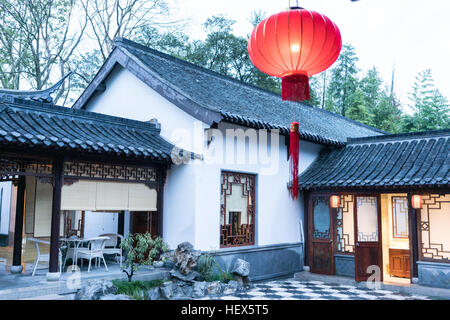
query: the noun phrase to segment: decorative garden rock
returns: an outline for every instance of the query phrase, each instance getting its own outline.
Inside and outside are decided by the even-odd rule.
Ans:
[[[217,295],[221,294],[223,290],[223,286],[221,282],[219,281],[216,281],[208,283],[207,288],[207,294],[210,295]]]
[[[155,261],[154,260],[153,265],[155,268],[160,268],[164,267],[164,264],[166,264],[162,261]]]
[[[162,299],[166,299],[170,300],[174,296],[174,292],[176,288],[177,287],[175,283],[171,281],[165,281],[159,288],[160,294]]]
[[[183,275],[180,271],[176,269],[172,269],[170,272],[171,277],[182,281],[191,283],[196,280],[198,281],[199,280],[202,278],[201,274],[195,271],[192,271],[187,274],[188,275]]]
[[[201,253],[197,251],[193,250],[193,245],[188,242],[183,242],[177,246],[177,248],[175,251],[175,264],[179,271],[184,275],[189,274],[193,268],[197,265],[198,258],[200,257]]]
[[[187,298],[189,298],[193,296],[193,286],[191,285],[187,285],[182,287],[181,287],[183,292],[183,296]]]
[[[150,300],[159,300],[161,298],[160,289],[159,287],[154,287],[156,288],[152,288],[147,291],[147,299]]]
[[[119,295],[109,294],[100,298],[99,300],[133,300],[132,298],[126,295]]]
[[[207,288],[208,286],[207,282],[203,281],[204,282],[194,282],[193,287],[193,292],[192,296],[196,298],[203,297],[204,297],[207,292]]]
[[[244,277],[248,277],[250,273],[250,263],[242,259],[239,259],[239,257],[236,261],[232,270],[232,273],[239,276]]]
[[[90,281],[80,289],[77,292],[73,300],[100,300],[104,296],[117,294],[117,288],[113,285],[112,281],[104,280],[96,280],[94,281]]]

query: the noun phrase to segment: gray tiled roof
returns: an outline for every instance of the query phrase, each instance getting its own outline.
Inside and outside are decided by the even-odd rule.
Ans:
[[[157,124],[137,121],[104,115],[86,111],[66,108],[47,103],[43,103],[25,100],[8,96],[0,96],[0,145],[6,146],[32,148],[36,150],[55,150],[75,153],[124,157],[137,159],[158,161],[170,163],[172,158],[170,156],[173,146],[159,136],[160,129]]]
[[[316,136],[326,143],[337,145],[345,142],[348,137],[362,137],[380,135],[384,132],[330,112],[301,103],[283,102],[280,96],[211,71],[143,46],[128,40],[120,38],[115,41],[116,47],[122,49],[128,54],[139,60],[141,64],[194,102],[210,110],[226,115],[231,115],[260,122],[269,127],[279,127],[288,132],[290,124],[294,119],[300,122],[300,128],[304,133],[303,139],[309,137],[315,141]],[[224,117],[224,121],[231,121],[234,117]]]
[[[392,135],[368,138],[349,139],[347,146],[343,149],[338,150],[324,149],[320,154],[318,158],[299,178],[300,189],[314,189],[364,187],[366,186],[375,187],[430,186],[448,186],[450,179],[450,130],[440,131]]]

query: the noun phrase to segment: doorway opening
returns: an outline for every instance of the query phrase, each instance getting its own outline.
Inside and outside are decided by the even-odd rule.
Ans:
[[[382,241],[383,271],[382,269],[384,282],[399,284],[411,284],[410,259],[410,247],[408,215],[408,205],[407,194],[381,194]]]
[[[132,228],[131,229],[131,233],[136,234],[143,234],[148,233],[153,237],[151,238],[155,238],[159,235],[158,228],[158,212],[148,211],[132,211],[131,216],[132,221],[131,224]]]

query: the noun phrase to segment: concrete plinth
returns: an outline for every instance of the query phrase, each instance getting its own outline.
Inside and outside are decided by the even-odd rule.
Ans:
[[[21,265],[17,266],[11,266],[10,271],[10,272],[14,274],[18,274],[22,273],[23,269],[23,266]]]
[[[61,277],[61,273],[59,272],[48,272],[46,276],[48,282],[49,281],[59,281],[60,277]]]

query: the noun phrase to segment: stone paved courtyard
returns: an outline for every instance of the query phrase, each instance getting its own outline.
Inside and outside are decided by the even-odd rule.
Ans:
[[[383,289],[375,290],[348,285],[318,281],[303,281],[295,279],[287,279],[285,280],[279,280],[255,283],[253,288],[246,292],[223,296],[215,297],[206,297],[200,300],[429,300],[434,298],[421,295],[411,295]]]

